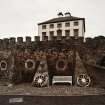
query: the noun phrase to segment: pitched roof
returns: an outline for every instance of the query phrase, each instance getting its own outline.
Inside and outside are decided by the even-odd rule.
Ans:
[[[51,19],[44,22],[38,23],[38,25],[48,24],[53,23],[61,22],[72,21],[79,20],[83,20],[84,28],[85,31],[85,18],[76,17],[72,16],[68,16],[66,17],[60,17]]]

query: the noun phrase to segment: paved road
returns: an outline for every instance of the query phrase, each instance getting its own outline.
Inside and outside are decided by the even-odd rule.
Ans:
[[[29,96],[19,95],[21,96],[17,95],[8,95],[4,96],[6,95],[2,96],[1,94],[0,99],[0,105],[105,105],[105,95],[85,96],[62,96],[56,97],[58,96],[48,96],[50,97],[46,96]]]

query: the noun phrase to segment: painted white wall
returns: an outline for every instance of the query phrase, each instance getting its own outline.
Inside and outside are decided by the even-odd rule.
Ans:
[[[67,22],[70,22],[70,27],[65,27],[65,24],[67,21],[65,22],[59,22],[62,23],[62,27],[61,28],[57,28],[57,24],[59,23],[52,23],[54,24],[54,28],[50,28],[50,24],[44,24],[46,25],[46,29],[42,29],[42,25],[38,25],[38,35],[40,36],[40,40],[42,40],[42,32],[46,32],[46,34],[48,37],[49,39],[49,33],[50,31],[54,31],[54,36],[57,36],[57,30],[60,29],[62,30],[62,36],[65,36],[65,30],[70,30],[70,36],[74,36],[74,34],[73,30],[75,29],[79,29],[79,35],[77,36],[84,37],[85,31],[84,33],[84,29],[83,20],[77,20],[79,24],[77,25],[79,26],[74,26],[74,21],[69,21]]]

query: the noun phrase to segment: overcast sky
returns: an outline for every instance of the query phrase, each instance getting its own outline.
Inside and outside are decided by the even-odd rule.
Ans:
[[[105,17],[105,0],[0,0],[0,38],[12,37],[15,36],[15,37],[20,36],[33,36],[37,35],[38,32],[37,23],[45,21],[48,19],[50,19],[56,17],[58,12],[62,11],[64,13],[69,11],[70,12],[72,16],[83,17],[86,19],[86,31],[85,36],[94,37],[94,36],[103,35],[105,36],[105,23],[104,25]]]

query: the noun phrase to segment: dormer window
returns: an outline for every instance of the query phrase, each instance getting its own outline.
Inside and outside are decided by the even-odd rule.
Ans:
[[[58,23],[57,26],[57,28],[61,28],[62,27],[62,23]]]
[[[79,22],[78,24],[78,21],[75,21],[74,24],[74,26],[78,26]]]
[[[46,29],[46,25],[42,25],[42,29]]]

